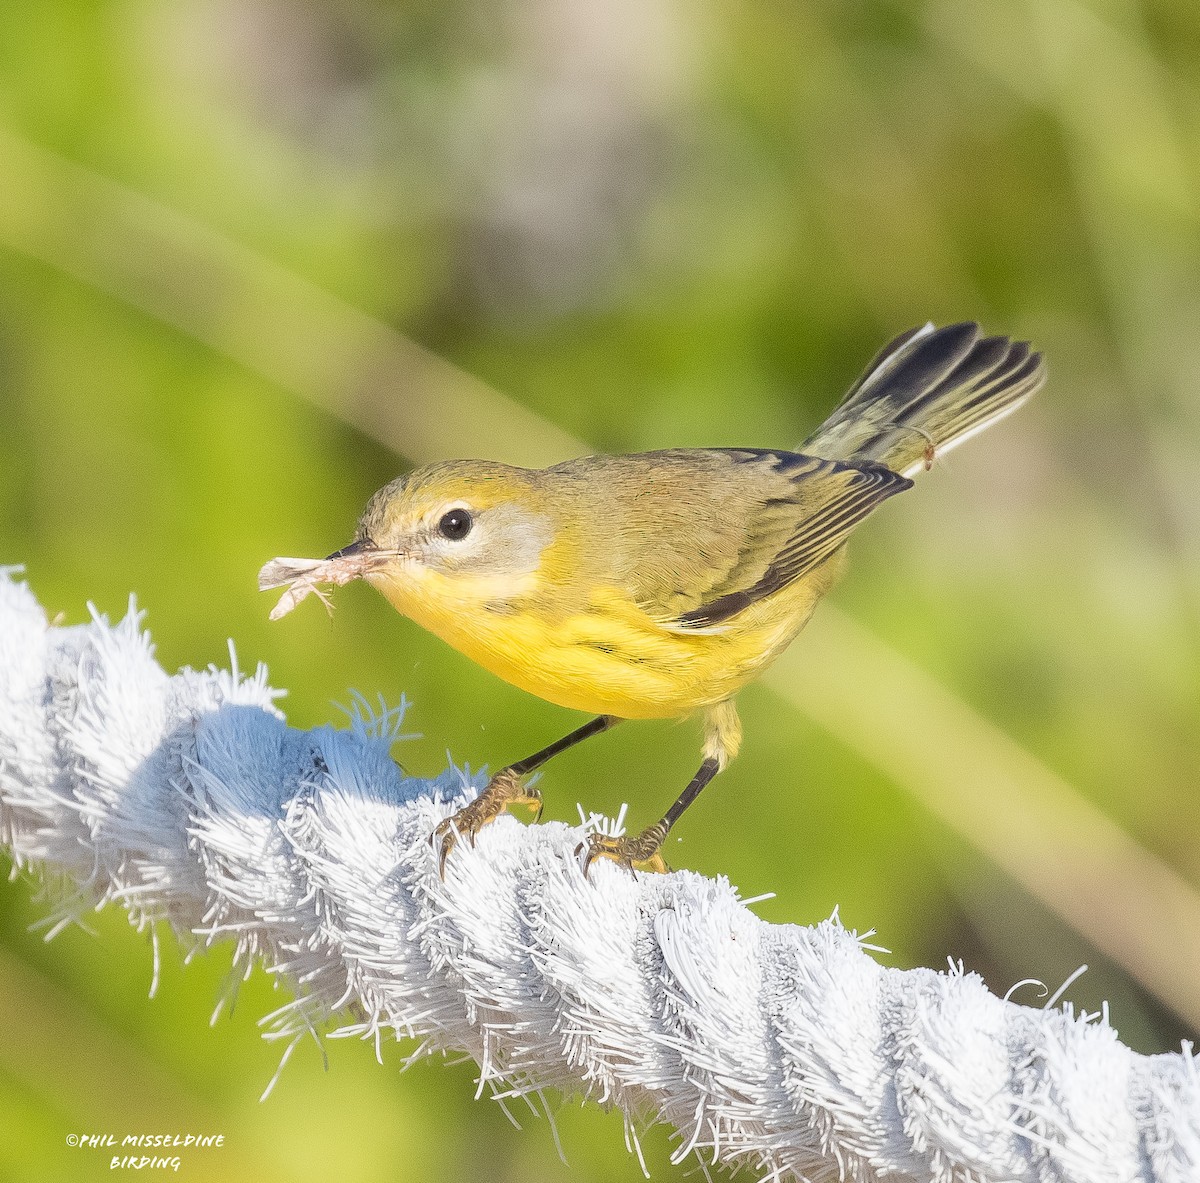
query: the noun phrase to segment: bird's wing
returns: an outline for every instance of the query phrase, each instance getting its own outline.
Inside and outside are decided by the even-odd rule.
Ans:
[[[708,491],[705,519],[654,538],[653,554],[630,574],[630,586],[639,605],[662,622],[683,628],[697,629],[715,626],[816,568],[840,548],[855,525],[885,499],[911,486],[912,482],[878,463],[848,464],[790,452],[741,449],[714,449],[703,452]]]

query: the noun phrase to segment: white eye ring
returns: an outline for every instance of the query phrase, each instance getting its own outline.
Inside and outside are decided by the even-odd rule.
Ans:
[[[473,519],[466,507],[455,507],[444,513],[438,523],[437,528],[442,537],[452,541],[459,541],[466,537],[471,531],[473,524]]]

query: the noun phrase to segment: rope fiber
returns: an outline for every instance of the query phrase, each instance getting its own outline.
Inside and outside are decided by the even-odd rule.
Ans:
[[[477,793],[484,781],[451,767],[431,782],[405,776],[390,757],[405,706],[375,714],[360,703],[348,728],[289,729],[262,669],[163,672],[135,607],[114,627],[96,612],[86,626],[52,627],[16,570],[0,571],[0,839],[18,868],[32,867],[67,883],[59,925],[98,902],[118,902],[142,928],[166,921],[186,948],[232,940],[239,968],[269,967],[290,979],[296,998],[273,1016],[269,1034],[289,1044],[341,1022],[330,1034],[413,1040],[413,1055],[465,1051],[479,1064],[480,1091],[531,1098],[547,1089],[618,1106],[632,1134],[648,1120],[664,1120],[679,1133],[675,1159],[748,1165],[773,1178],[1060,1183],[1196,1183],[1200,1178],[1200,1067],[1188,1044],[1178,1053],[1144,1057],[1126,1048],[1102,1016],[1027,1007],[996,998],[975,974],[882,967],[836,917],[812,928],[770,925],[755,916],[728,882],[685,872],[635,876],[602,860],[585,880],[574,852],[583,830],[553,822],[530,827],[504,817],[481,832],[475,850],[460,842],[441,882],[429,837],[439,821]]]

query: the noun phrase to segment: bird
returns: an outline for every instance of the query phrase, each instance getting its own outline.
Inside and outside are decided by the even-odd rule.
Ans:
[[[476,459],[443,460],[400,476],[374,493],[362,513],[352,542],[323,560],[276,560],[260,573],[260,587],[290,585],[273,618],[321,582],[344,583],[361,578],[381,592],[394,608],[499,677],[549,702],[594,716],[565,737],[497,771],[479,795],[440,824],[431,836],[441,876],[460,837],[470,840],[509,808],[527,808],[541,818],[542,792],[527,779],[553,757],[625,720],[703,717],[702,762],[693,777],[659,820],[633,835],[589,834],[578,850],[585,873],[601,857],[635,870],[666,871],[662,845],[682,814],[738,753],[743,735],[734,697],[792,643],[843,568],[847,538],[859,523],[954,447],[1017,409],[1045,382],[1044,358],[1026,342],[984,335],[976,322],[966,322],[937,328],[931,323],[905,331],[884,346],[826,419],[795,451],[745,447],[678,448],[623,455],[589,455],[536,470]]]

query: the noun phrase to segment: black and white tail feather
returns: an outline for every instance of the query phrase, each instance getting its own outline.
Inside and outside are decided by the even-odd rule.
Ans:
[[[1018,408],[1045,382],[1045,368],[1041,354],[1031,350],[1029,343],[1002,337],[982,337],[978,324],[969,322],[938,328],[929,323],[901,334],[883,348],[824,423],[801,446],[800,451],[830,460],[879,463],[908,478],[931,466],[934,459]]]

